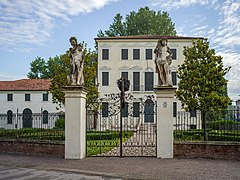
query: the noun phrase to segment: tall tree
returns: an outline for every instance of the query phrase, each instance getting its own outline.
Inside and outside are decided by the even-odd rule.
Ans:
[[[210,49],[208,39],[198,39],[197,41],[193,41],[193,47],[184,47],[183,53],[185,57],[184,63],[181,65],[179,65],[178,72],[178,77],[180,80],[176,94],[177,98],[182,102],[182,106],[188,111],[197,110],[212,110],[223,109],[227,107],[231,101],[227,94],[226,89],[227,85],[227,81],[224,77],[230,68],[224,68],[221,56],[217,56],[214,49]]]
[[[109,30],[106,30],[105,33],[101,30],[99,31],[98,36],[98,37],[102,37],[107,36],[107,37],[118,36],[122,36],[127,35],[126,29],[126,25],[123,21],[122,22],[123,18],[119,13],[114,17],[113,22],[111,25],[110,23]]]
[[[123,21],[123,19],[122,15],[118,13],[114,18],[112,24],[110,24],[109,29],[104,31],[104,33],[101,29],[98,33],[98,37],[102,37],[123,36],[136,35],[153,34],[175,36],[176,36],[175,24],[172,21],[167,12],[162,11],[155,12],[154,10],[150,10],[147,6],[139,9],[138,12],[133,11],[126,15],[125,21]]]
[[[32,79],[36,79],[49,78],[47,71],[47,67],[46,62],[43,58],[39,57],[36,57],[35,60],[30,63],[30,71],[27,75],[28,78]]]

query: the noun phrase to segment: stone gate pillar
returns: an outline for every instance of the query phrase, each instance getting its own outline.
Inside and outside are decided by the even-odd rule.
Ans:
[[[161,86],[154,89],[154,90],[157,96],[157,158],[173,158],[173,100],[175,92],[177,88],[173,87],[169,87]]]
[[[65,94],[65,159],[81,159],[85,157],[86,155],[86,100],[87,90],[82,86],[64,86],[63,90]]]

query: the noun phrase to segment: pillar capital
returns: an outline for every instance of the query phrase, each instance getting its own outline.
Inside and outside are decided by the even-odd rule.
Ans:
[[[154,90],[155,94],[156,92],[157,97],[170,98],[174,98],[174,94],[175,94],[177,88],[175,87],[159,86],[160,87],[155,87]]]

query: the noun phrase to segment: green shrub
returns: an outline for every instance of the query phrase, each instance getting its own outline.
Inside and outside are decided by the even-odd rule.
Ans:
[[[91,132],[87,132],[87,140],[110,140],[119,139],[119,133],[121,132],[117,131],[101,131],[103,132],[97,131],[89,131]],[[122,138],[127,138],[133,135],[133,132],[129,131],[124,131],[122,136],[124,137]]]
[[[64,131],[57,130],[51,129],[30,128],[29,128],[25,128],[27,129],[22,129],[4,130],[0,130],[0,138],[3,139],[10,139],[8,138],[15,139],[28,139],[51,140],[64,140]]]
[[[61,118],[60,118],[56,120],[55,125],[55,129],[63,129],[61,130],[65,129],[65,119]]]
[[[211,121],[206,123],[206,125],[208,129],[217,130],[227,129],[231,130],[234,125],[240,125],[240,123],[232,120],[220,120],[216,121]]]
[[[229,136],[221,135],[221,136],[214,134],[209,134],[208,136],[208,140],[211,141],[240,141],[240,137],[238,136]]]

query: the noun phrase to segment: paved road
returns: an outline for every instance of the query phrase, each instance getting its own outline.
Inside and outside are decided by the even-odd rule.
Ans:
[[[65,171],[61,170],[57,171],[40,169],[37,169],[25,167],[26,168],[21,167],[17,167],[12,165],[7,164],[3,164],[1,165],[0,166],[0,180],[27,180],[25,179],[32,180],[121,180],[122,178],[103,176],[93,175],[89,175],[77,172]]]
[[[22,171],[24,173],[21,177],[24,179],[29,176],[32,177],[40,174],[39,179],[51,179],[51,177],[57,179],[64,179],[68,177],[84,178],[117,179],[120,177],[123,179],[144,179],[183,180],[181,179],[188,180],[217,180],[221,179],[228,180],[240,180],[240,161],[221,160],[201,159],[162,159],[152,158],[136,157],[132,158],[128,157],[121,158],[115,157],[93,157],[80,160],[66,160],[61,158],[47,157],[33,156],[9,154],[0,153],[0,169],[2,169],[1,176],[3,171],[8,172],[7,169],[11,170],[17,173]],[[9,177],[5,179],[10,179],[15,177]]]

